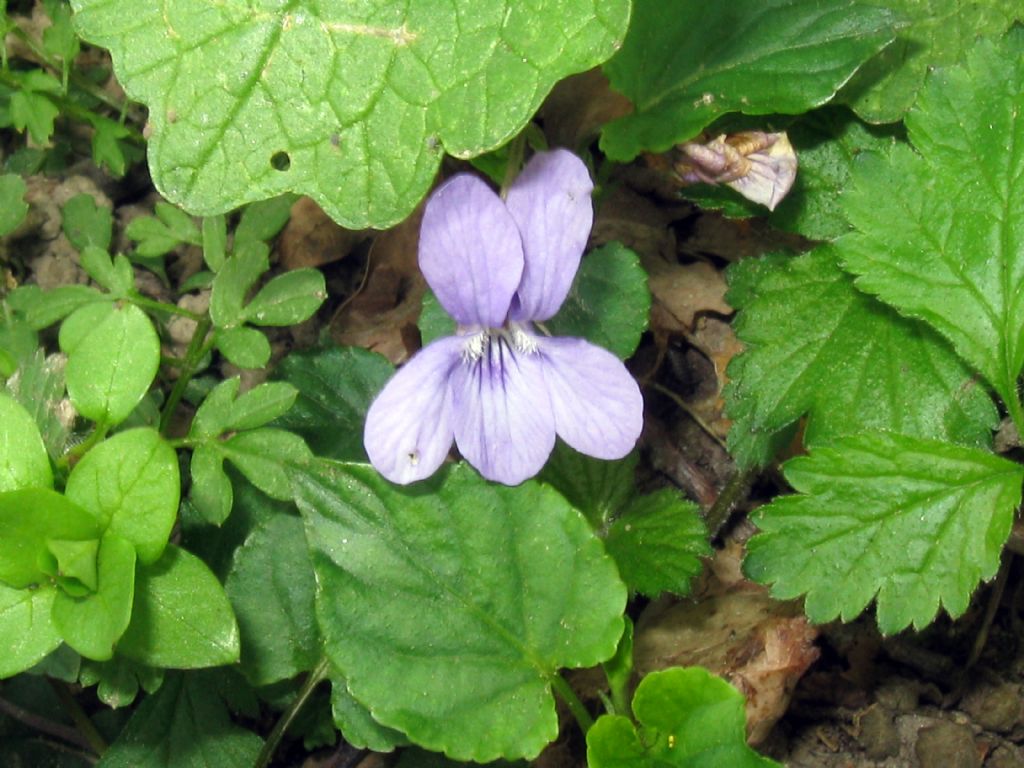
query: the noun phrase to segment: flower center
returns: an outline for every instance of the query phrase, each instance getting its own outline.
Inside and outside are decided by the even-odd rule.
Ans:
[[[462,358],[464,362],[473,363],[483,358],[492,352],[492,344],[499,348],[506,347],[513,353],[532,354],[536,353],[538,348],[536,337],[525,326],[515,323],[509,323],[500,328],[478,328],[470,330],[466,336],[466,340],[462,350]]]

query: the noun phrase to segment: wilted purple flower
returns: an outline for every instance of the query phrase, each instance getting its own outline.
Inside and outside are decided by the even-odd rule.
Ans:
[[[536,154],[510,188],[504,201],[481,180],[471,175],[456,175],[438,188],[427,203],[420,232],[419,265],[440,303],[458,323],[456,335],[436,340],[421,350],[391,379],[369,409],[363,440],[372,464],[388,479],[403,485],[430,476],[444,460],[454,439],[462,455],[486,478],[513,486],[538,473],[551,453],[557,435],[579,452],[603,459],[621,458],[633,448],[642,428],[642,399],[637,385],[618,357],[581,339],[546,337],[535,332],[532,323],[547,320],[557,312],[571,287],[592,224],[591,181],[583,163],[566,150]]]

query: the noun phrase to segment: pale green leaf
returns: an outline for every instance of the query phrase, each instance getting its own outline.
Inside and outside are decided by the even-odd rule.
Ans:
[[[216,339],[217,347],[227,360],[240,368],[248,369],[263,368],[268,362],[272,351],[269,342],[264,334],[256,329],[244,326],[220,329],[216,332]]]
[[[530,481],[513,488],[488,484],[466,465],[459,465],[414,488],[400,488],[386,482],[369,466],[319,463],[293,473],[298,503],[304,515],[318,581],[317,610],[328,658],[344,672],[350,693],[371,711],[376,721],[406,733],[413,742],[458,759],[479,761],[535,755],[559,733],[550,680],[560,667],[589,667],[613,655],[621,632],[626,593],[608,556],[582,516],[551,489]]]
[[[682,141],[691,139],[720,115],[734,111],[748,114],[801,113],[827,102],[863,62],[883,48],[895,36],[897,16],[887,10],[848,0],[734,0],[724,3],[665,3],[658,0],[636,0],[629,32],[620,51],[604,66],[612,85],[634,102],[634,112],[605,126],[600,143],[603,150],[613,160],[630,160],[644,150],[661,152]]]
[[[952,341],[957,351],[986,379],[1020,421],[1016,380],[1024,363],[1024,293],[1019,289],[1024,277],[1024,105],[1024,30],[1017,29],[998,44],[983,41],[973,48],[965,65],[934,71],[905,122],[915,150],[899,145],[886,154],[863,157],[845,199],[845,209],[856,231],[837,242],[841,263],[859,276],[856,285],[896,307],[902,313],[925,320]]]
[[[978,446],[988,446],[997,417],[990,397],[942,339],[920,322],[904,318],[853,287],[852,280],[836,267],[834,249],[825,245],[802,257],[777,255],[743,262],[730,269],[730,303],[740,311],[734,326],[746,350],[731,362],[728,371],[731,382],[726,391],[727,412],[734,421],[728,439],[734,455],[743,465],[764,464],[772,458],[774,438],[804,416],[809,416],[804,437],[808,445],[875,428]]]
[[[196,510],[208,522],[215,525],[220,525],[229,517],[233,504],[233,491],[232,484],[223,467],[224,456],[213,444],[203,444],[196,446],[193,450],[190,462],[191,487],[189,497]]]
[[[738,768],[783,768],[777,763],[759,755],[746,745],[744,697],[729,684],[700,667],[681,668],[677,667],[648,674],[640,683],[634,696],[632,708],[638,724],[621,715],[601,716],[587,734],[587,761],[590,768]]]
[[[320,271],[310,268],[294,269],[278,276],[267,282],[244,308],[245,320],[257,325],[272,326],[284,326],[297,324],[303,322],[315,313],[327,296],[324,277]]]
[[[61,638],[51,620],[51,608],[57,590],[47,585],[36,589],[15,589],[0,582],[0,646],[5,650],[0,656],[0,679],[11,677],[32,667],[44,658],[61,644]]]
[[[887,634],[912,625],[920,629],[933,620],[941,604],[954,618],[964,612],[979,581],[993,577],[999,565],[1001,551],[1020,500],[1024,467],[981,450],[882,432],[870,432],[812,450],[809,456],[792,459],[785,467],[786,478],[799,494],[781,497],[758,510],[755,521],[762,532],[749,541],[744,571],[753,579],[771,585],[773,595],[783,600],[806,593],[805,610],[812,621],[851,620],[876,598],[878,625]]]
[[[84,306],[95,303],[106,303],[110,300],[93,287],[82,285],[64,285],[45,292],[35,285],[20,286],[8,295],[7,300],[13,308],[23,313],[26,321],[31,328],[38,330],[46,328]]]
[[[264,243],[256,241],[248,241],[240,247],[227,259],[217,272],[212,284],[210,304],[210,317],[214,325],[219,328],[232,328],[245,320],[243,309],[246,295],[262,274],[269,269],[269,249]]]
[[[15,399],[0,391],[0,486],[0,491],[8,491],[23,488],[50,488],[53,481],[48,455],[39,430],[32,416]]]
[[[331,217],[350,228],[386,227],[404,218],[429,189],[444,152],[470,158],[503,144],[526,124],[553,85],[568,74],[589,69],[610,56],[621,41],[629,15],[629,0],[540,0],[531,4],[470,0],[448,4],[362,5],[336,0],[270,6],[231,0],[217,5],[198,0],[180,0],[169,10],[145,0],[72,0],[77,28],[88,41],[111,49],[116,73],[130,97],[149,106],[149,162],[155,184],[166,198],[201,216],[225,212],[242,204],[292,191],[311,196]]]

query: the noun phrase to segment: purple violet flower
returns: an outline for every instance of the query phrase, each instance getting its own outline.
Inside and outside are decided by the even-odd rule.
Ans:
[[[583,162],[566,150],[535,154],[512,185],[504,201],[481,179],[463,173],[448,180],[433,193],[426,206],[421,227],[418,258],[422,272],[441,305],[458,323],[456,335],[436,340],[418,352],[393,377],[369,407],[363,441],[372,464],[389,480],[403,485],[431,476],[446,458],[454,439],[463,457],[487,479],[514,486],[539,472],[550,455],[557,435],[576,450],[601,459],[620,459],[632,449],[642,429],[642,398],[636,382],[616,356],[581,339],[540,336],[531,325],[554,316],[571,288],[592,224],[591,181]]]

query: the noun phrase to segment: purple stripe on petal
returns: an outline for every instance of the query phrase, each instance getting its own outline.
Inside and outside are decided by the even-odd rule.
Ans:
[[[586,167],[580,159],[565,149],[536,154],[515,180],[508,192],[506,204],[520,231],[525,259],[525,266],[511,317],[517,321],[543,321],[553,316],[559,309],[570,289],[591,229],[593,218],[591,195],[593,186]]]
[[[517,227],[500,198],[481,179],[463,174],[452,178],[440,186],[431,196],[426,206],[420,231],[419,250],[419,265],[428,283],[444,308],[461,326],[500,327],[504,322],[523,271],[523,254]]]
[[[581,339],[569,338],[547,338],[539,341],[546,384],[550,396],[557,434],[569,445],[582,453],[601,459],[617,459],[626,455],[635,445],[643,427],[643,401],[638,385],[620,360],[612,354]]]
[[[453,440],[452,413],[449,378],[454,367],[458,366],[464,339],[459,337],[448,337],[437,340],[421,350],[395,374],[370,406],[364,429],[364,445],[373,466],[385,477],[395,483],[406,484],[428,477],[434,473],[447,456]]]
[[[542,468],[554,446],[555,431],[539,357],[534,353],[513,350],[505,339],[493,338],[476,361],[467,361],[457,368],[451,379],[453,398],[455,439],[461,453],[485,478],[508,485],[516,485],[533,476]]]

